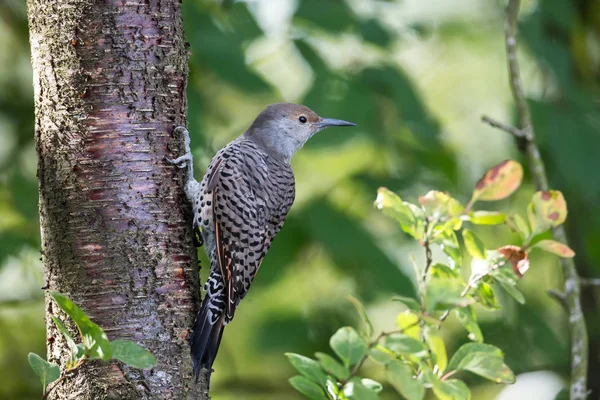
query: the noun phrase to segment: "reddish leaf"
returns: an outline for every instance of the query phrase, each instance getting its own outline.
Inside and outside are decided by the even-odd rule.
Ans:
[[[566,245],[556,241],[552,240],[543,240],[532,246],[535,248],[539,248],[546,251],[554,254],[560,257],[567,258],[571,258],[575,256],[574,251]]]
[[[521,164],[513,160],[506,160],[489,169],[482,178],[477,183],[471,200],[471,204],[478,200],[490,201],[503,199],[507,197],[511,194],[520,186],[523,175],[523,170]]]
[[[539,191],[534,194],[528,208],[528,218],[533,231],[536,233],[544,232],[552,227],[555,227],[565,222],[567,215],[567,205],[561,191],[549,190],[551,191]]]
[[[525,273],[529,267],[529,262],[527,253],[520,247],[511,245],[509,245],[496,249],[501,254],[511,263],[514,272],[520,279]]]

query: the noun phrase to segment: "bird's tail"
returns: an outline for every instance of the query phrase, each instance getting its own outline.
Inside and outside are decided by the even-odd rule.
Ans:
[[[224,321],[225,313],[222,313],[220,317],[212,325],[210,319],[209,305],[211,300],[209,296],[205,296],[200,310],[196,318],[192,334],[190,338],[193,371],[197,383],[201,369],[205,368],[208,372],[208,383],[210,386],[210,376],[212,372],[212,366],[218,351],[224,328]]]

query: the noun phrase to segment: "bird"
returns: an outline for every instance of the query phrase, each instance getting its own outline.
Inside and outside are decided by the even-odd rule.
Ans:
[[[256,118],[247,130],[215,154],[200,183],[194,179],[189,132],[185,127],[176,127],[173,132],[183,132],[186,153],[178,158],[166,160],[179,168],[187,168],[184,190],[187,198],[193,209],[193,228],[198,236],[198,244],[203,245],[210,261],[209,276],[204,286],[205,295],[195,320],[190,339],[193,374],[197,382],[201,370],[206,369],[209,384],[213,366],[225,327],[231,321],[240,302],[246,295],[274,238],[282,228],[295,197],[295,180],[290,162],[294,154],[317,132],[332,126],[357,126],[353,122],[321,117],[304,105],[289,103],[276,103],[267,106]]]

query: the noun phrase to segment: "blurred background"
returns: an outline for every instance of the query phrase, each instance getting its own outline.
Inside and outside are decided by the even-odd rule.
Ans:
[[[423,261],[422,249],[372,207],[377,187],[385,185],[410,201],[432,188],[446,190],[466,203],[474,184],[487,168],[506,158],[521,159],[509,136],[479,122],[484,113],[506,122],[514,121],[514,111],[507,83],[503,37],[504,1],[494,0],[250,0],[246,1],[184,0],[184,26],[190,46],[189,122],[198,177],[215,152],[244,131],[266,104],[278,101],[302,102],[324,116],[357,122],[357,129],[329,130],[314,137],[293,161],[297,182],[297,200],[250,292],[224,336],[211,387],[214,399],[301,399],[286,380],[294,374],[283,353],[287,351],[310,355],[317,351],[329,352],[328,339],[339,326],[359,323],[347,296],[352,294],[364,302],[377,330],[392,329],[401,306],[389,301],[393,294],[414,295],[413,259]],[[520,20],[522,76],[531,105],[539,142],[553,188],[563,191],[569,206],[567,227],[581,276],[600,277],[600,108],[600,2],[593,0],[524,1]],[[38,219],[33,97],[25,1],[1,0],[0,5],[0,370],[2,399],[39,399],[42,387],[27,363],[27,352],[45,353],[44,315]],[[518,374],[517,385],[507,388],[465,375],[475,399],[552,399],[569,377],[569,340],[566,314],[545,290],[563,287],[557,259],[535,254],[529,271],[519,284],[528,301],[523,307],[498,291],[504,308],[497,312],[477,311],[486,341],[505,350],[507,364]],[[591,338],[590,377],[600,377],[600,320],[597,289],[585,288],[583,302]],[[528,179],[521,190],[509,199],[490,207],[522,213],[534,190]],[[491,247],[517,240],[506,227],[482,227],[476,231]],[[450,354],[468,338],[456,321],[450,319],[442,331]],[[364,375],[384,381],[380,370],[367,362]],[[393,399],[399,396],[388,389],[381,398]],[[597,397],[600,381],[591,379]]]

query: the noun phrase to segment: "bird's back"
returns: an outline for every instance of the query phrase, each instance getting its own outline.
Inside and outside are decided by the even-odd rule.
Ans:
[[[281,228],[294,199],[294,177],[290,164],[268,155],[262,147],[243,135],[217,153],[211,162],[200,185],[201,196],[199,202],[195,207],[195,221],[202,230],[207,253],[211,259],[211,272],[227,275],[229,269],[230,277],[225,276],[225,280],[231,279],[231,293],[227,293],[230,304],[225,307],[228,311],[227,322],[233,317],[233,312],[246,293],[274,237]],[[220,284],[213,283],[217,291]],[[219,268],[220,261],[226,264]],[[206,289],[210,289],[209,282]]]

